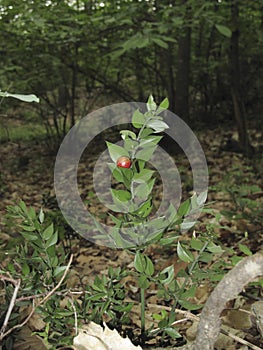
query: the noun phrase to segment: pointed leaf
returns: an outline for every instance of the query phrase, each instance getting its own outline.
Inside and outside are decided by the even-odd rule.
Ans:
[[[151,144],[150,145],[138,151],[135,156],[138,159],[145,161],[149,161],[151,158],[153,154],[157,147],[157,145]]]
[[[32,94],[28,95],[20,94],[11,94],[7,92],[0,92],[0,96],[5,97],[12,97],[20,100],[26,102],[35,102],[39,103],[39,98]]]
[[[152,128],[156,134],[157,133],[164,131],[164,130],[169,128],[169,127],[165,122],[158,120],[149,120],[151,121],[147,122],[147,127]]]
[[[42,224],[44,221],[44,216],[45,218],[43,210],[41,207],[39,214],[39,222]]]
[[[124,202],[128,202],[131,198],[131,194],[130,192],[125,190],[121,190],[111,189],[112,196],[118,200],[119,201]]]
[[[56,231],[49,239],[46,243],[46,248],[48,248],[57,244],[58,238],[58,232]]]
[[[120,146],[106,141],[106,142],[110,156],[113,162],[116,163],[119,157],[120,158],[121,156],[125,156],[129,157],[129,155],[128,151],[124,149],[124,148]]]
[[[159,46],[165,49],[168,49],[168,44],[162,40],[158,38],[152,38],[153,42],[154,42]]]
[[[152,260],[147,256],[145,256],[146,261],[146,265],[145,272],[148,276],[152,276],[154,273],[154,266]]]
[[[184,248],[182,246],[179,241],[177,244],[177,254],[180,259],[185,262],[188,263],[193,261],[193,257],[191,253],[190,255],[190,252],[189,252]]]
[[[152,95],[150,95],[147,102],[147,107],[148,111],[155,112],[157,107],[157,106]]]
[[[159,108],[163,110],[164,110],[168,109],[169,105],[169,101],[168,98],[166,98],[160,103]]]
[[[148,169],[142,169],[139,173],[135,173],[133,179],[134,182],[141,183],[145,182],[151,179],[152,176],[155,171]]]
[[[131,139],[136,140],[136,134],[133,132],[129,130],[121,130],[120,133],[122,138],[125,139],[130,137]]]
[[[161,275],[165,275],[166,276],[167,274],[167,277],[163,279],[161,279],[161,283],[164,284],[170,284],[174,279],[174,265],[172,264],[161,271]]]
[[[138,251],[137,250],[134,260],[134,266],[137,271],[141,273],[145,272],[146,266],[146,260],[144,255]]]
[[[49,240],[52,235],[53,235],[54,229],[53,223],[52,223],[44,230],[43,234],[43,238],[45,241]]]
[[[232,31],[227,27],[223,25],[220,25],[216,24],[215,26],[219,33],[229,38],[231,38],[232,34]]]
[[[137,110],[133,113],[132,120],[132,125],[136,128],[140,128],[144,125],[145,121],[145,118],[143,114],[138,110]]]

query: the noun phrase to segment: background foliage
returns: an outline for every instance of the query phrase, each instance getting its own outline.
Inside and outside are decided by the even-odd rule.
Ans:
[[[171,110],[187,121],[219,123],[233,119],[233,60],[238,63],[238,94],[248,115],[255,119],[259,117],[259,104],[262,86],[259,73],[262,72],[262,26],[261,1],[248,2],[243,0],[220,1],[210,0],[147,0],[128,0],[96,1],[92,0],[60,1],[12,1],[2,0],[0,5],[1,43],[0,52],[1,56],[0,83],[1,90],[29,93],[34,92],[42,101],[41,105],[28,107],[41,119],[49,133],[55,132],[59,137],[65,133],[67,125],[73,125],[75,120],[89,112],[99,98],[103,97],[103,104],[114,101],[145,101],[149,94],[153,94],[158,102],[165,97],[169,98]],[[2,110],[6,109],[9,103],[3,102]],[[237,33],[237,48],[234,42],[235,38],[234,33]]]

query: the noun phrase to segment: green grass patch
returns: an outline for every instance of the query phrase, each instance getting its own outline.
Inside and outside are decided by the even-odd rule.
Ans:
[[[24,124],[20,124],[20,125],[7,122],[3,123],[1,123],[0,128],[0,143],[3,143],[9,141],[28,141],[39,138],[43,138],[46,134],[46,130],[43,125],[42,125],[35,123],[31,123],[31,122]]]

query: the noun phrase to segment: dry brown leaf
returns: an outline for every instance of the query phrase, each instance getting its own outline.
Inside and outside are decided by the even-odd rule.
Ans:
[[[231,326],[231,327],[236,329],[243,330],[251,328],[252,324],[250,317],[250,314],[244,311],[240,310],[229,310],[225,313],[227,314],[221,318],[225,325]]]
[[[38,331],[44,329],[46,324],[43,320],[43,318],[39,313],[35,312],[30,318],[28,322],[28,324],[29,328],[33,331]]]
[[[27,325],[23,327],[22,328],[17,336],[13,346],[13,350],[47,350],[47,348],[45,344],[44,345],[44,340],[40,337],[36,335],[32,335],[32,331]]]

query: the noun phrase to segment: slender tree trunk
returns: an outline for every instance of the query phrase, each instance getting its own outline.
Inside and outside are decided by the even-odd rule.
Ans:
[[[175,111],[183,120],[188,121],[189,119],[189,96],[190,74],[190,55],[191,33],[191,27],[187,26],[182,32],[178,40],[178,55],[176,76],[175,89],[176,93],[175,98]],[[182,4],[187,5],[187,0],[182,0]],[[187,21],[188,11],[186,8],[186,19]]]
[[[179,114],[176,109],[176,98],[174,82],[174,69],[173,48],[173,44],[171,43],[169,43],[169,48],[167,54],[166,52],[167,72],[167,85],[169,104],[169,109],[177,114]]]
[[[239,26],[238,22],[239,16],[239,7],[238,0],[231,0],[231,23],[233,28],[231,40],[230,53],[229,57],[230,63],[230,73],[231,91],[233,104],[234,114],[235,119],[237,127],[239,139],[239,145],[242,152],[248,156],[252,154],[252,149],[247,131],[246,120],[246,115],[245,108],[241,93],[240,74],[239,49]]]

